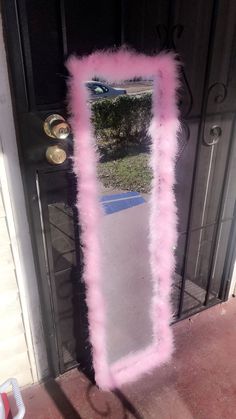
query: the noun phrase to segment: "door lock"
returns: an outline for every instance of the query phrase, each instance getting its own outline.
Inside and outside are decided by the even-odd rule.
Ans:
[[[44,131],[46,134],[48,136],[55,139],[64,140],[68,137],[71,131],[69,125],[66,121],[61,115],[57,114],[53,114],[49,116],[48,116],[44,122]]]
[[[46,158],[49,163],[53,165],[59,165],[64,163],[67,157],[66,151],[62,148],[57,145],[53,146],[51,146],[47,148],[46,153]]]
[[[205,145],[210,146],[216,145],[219,141],[221,136],[222,136],[222,131],[221,127],[217,125],[213,125],[210,130],[209,136],[210,138],[209,140],[204,138],[203,136],[203,138]]]

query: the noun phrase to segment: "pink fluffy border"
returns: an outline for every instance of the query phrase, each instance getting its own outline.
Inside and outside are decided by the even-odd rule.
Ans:
[[[114,52],[97,52],[82,58],[71,56],[67,62],[67,67],[71,76],[69,80],[69,91],[71,118],[71,124],[74,135],[74,171],[78,179],[78,198],[77,202],[82,230],[82,241],[84,245],[84,280],[86,284],[90,340],[93,348],[93,359],[96,382],[101,389],[109,390],[135,380],[144,373],[165,362],[170,358],[173,348],[173,341],[172,332],[169,325],[171,318],[171,306],[170,299],[172,278],[175,265],[173,248],[176,244],[177,236],[176,230],[177,222],[175,199],[173,189],[175,179],[174,172],[174,167],[177,150],[177,132],[179,128],[178,111],[176,104],[176,91],[179,86],[178,75],[178,65],[174,55],[169,53],[155,56],[147,56],[122,49]],[[96,171],[96,167],[98,159],[91,121],[91,111],[88,105],[88,92],[84,81],[91,80],[95,75],[105,78],[109,82],[117,82],[136,77],[154,77],[154,89],[152,107],[153,116],[150,128],[152,143],[151,165],[154,175],[151,198],[150,231],[150,259],[153,282],[153,295],[150,314],[153,326],[153,344],[141,351],[127,356],[110,366],[107,361],[105,327],[106,317],[106,310],[100,286],[101,277],[99,235],[99,224],[103,215],[99,202],[99,189]]]

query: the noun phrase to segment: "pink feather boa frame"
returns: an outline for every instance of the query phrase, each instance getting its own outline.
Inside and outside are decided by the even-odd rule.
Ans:
[[[135,380],[144,373],[149,372],[155,367],[167,361],[170,357],[173,350],[173,338],[170,326],[171,315],[171,287],[175,264],[174,253],[173,249],[177,240],[177,220],[175,200],[173,189],[175,178],[174,169],[177,150],[177,133],[179,129],[178,112],[176,101],[176,91],[179,86],[178,73],[178,64],[173,54],[167,53],[155,56],[149,56],[135,53],[126,49],[122,49],[117,51],[97,52],[82,58],[71,56],[67,62],[67,67],[71,76],[69,80],[69,91],[71,118],[71,124],[74,136],[74,171],[78,179],[78,198],[77,203],[82,231],[82,241],[84,245],[84,270],[83,275],[86,286],[86,297],[88,309],[89,331],[93,352],[93,360],[96,382],[101,389],[109,390]],[[151,199],[150,230],[150,259],[153,287],[153,294],[150,312],[153,328],[153,343],[145,349],[127,356],[109,366],[107,361],[105,323],[106,319],[106,310],[100,285],[102,276],[100,263],[99,226],[103,214],[99,201],[99,184],[97,178],[97,167],[98,157],[91,119],[91,111],[88,105],[89,94],[84,82],[91,79],[95,76],[101,77],[110,82],[119,82],[137,77],[147,78],[154,77],[154,89],[152,101],[152,119],[150,130],[152,139],[151,156],[151,165],[153,172]]]

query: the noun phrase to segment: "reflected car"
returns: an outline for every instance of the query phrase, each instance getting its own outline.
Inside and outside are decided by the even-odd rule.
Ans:
[[[127,93],[125,89],[117,88],[115,88],[101,82],[93,81],[89,81],[85,83],[90,92],[90,99],[95,100],[101,98],[110,98],[125,94]]]

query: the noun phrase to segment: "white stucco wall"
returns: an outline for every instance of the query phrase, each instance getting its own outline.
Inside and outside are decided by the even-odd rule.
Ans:
[[[21,385],[29,384],[40,380],[48,374],[47,356],[46,355],[38,290],[26,211],[23,188],[17,149],[7,67],[5,50],[2,29],[2,22],[0,17],[0,383],[10,376],[15,376]]]

